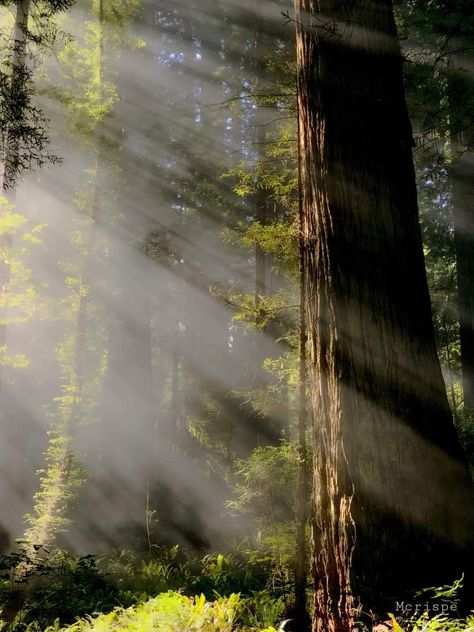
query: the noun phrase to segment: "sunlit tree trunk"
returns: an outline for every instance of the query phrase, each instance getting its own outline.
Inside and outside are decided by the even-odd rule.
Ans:
[[[303,208],[302,243],[305,269],[305,316],[307,325],[311,407],[314,429],[313,573],[315,585],[314,631],[341,632],[351,629],[358,595],[372,601],[383,593],[391,594],[434,575],[433,556],[447,577],[459,568],[459,558],[453,553],[468,545],[472,523],[470,482],[452,422],[436,349],[424,264],[411,148],[412,138],[402,83],[402,60],[390,1],[353,0],[349,2],[296,0],[298,79]]]
[[[307,391],[308,387],[307,370],[307,332],[305,308],[306,304],[306,277],[305,252],[302,239],[300,239],[300,338],[299,350],[300,354],[299,363],[299,403],[297,441],[297,455],[298,461],[297,470],[296,505],[296,543],[295,566],[295,622],[298,630],[306,630],[309,626],[309,619],[306,606],[307,568],[308,561],[306,540],[308,492],[307,442],[306,438],[308,415]],[[301,175],[301,156],[299,156],[298,163],[300,193],[299,198],[299,224],[302,229],[304,218],[303,199],[301,193],[302,186]],[[298,137],[300,133],[300,128],[298,124]]]

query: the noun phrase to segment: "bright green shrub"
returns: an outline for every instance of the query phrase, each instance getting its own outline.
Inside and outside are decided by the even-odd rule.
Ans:
[[[178,593],[170,591],[159,595],[148,601],[126,609],[119,609],[107,614],[87,617],[66,628],[68,632],[112,632],[116,631],[131,632],[231,632],[235,629],[234,622],[241,597],[236,593],[227,598],[220,598],[213,602],[208,602],[203,595],[198,597],[190,598]],[[55,632],[55,626],[48,628],[47,632]]]
[[[391,614],[391,618],[394,632],[474,632],[474,615],[464,620],[454,619],[450,619],[445,615],[439,615],[429,618],[427,614],[424,614],[415,622],[408,627],[402,626]]]

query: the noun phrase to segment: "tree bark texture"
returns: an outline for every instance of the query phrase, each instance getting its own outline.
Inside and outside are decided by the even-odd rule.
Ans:
[[[316,593],[312,628],[318,632],[343,632],[352,628],[359,597],[366,603],[387,594],[394,597],[434,573],[434,550],[439,567],[458,572],[459,553],[468,546],[472,524],[471,483],[453,425],[436,350],[419,223],[412,151],[412,135],[404,94],[401,57],[391,2],[384,0],[322,0],[296,0],[298,83],[303,216],[301,235],[305,273],[305,318],[307,326],[310,404],[314,428],[313,573]]]

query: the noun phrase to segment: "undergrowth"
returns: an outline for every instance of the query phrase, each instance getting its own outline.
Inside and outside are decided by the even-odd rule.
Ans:
[[[209,554],[202,557],[187,555],[179,547],[163,548],[153,551],[154,556],[139,556],[126,549],[118,550],[112,555],[97,558],[93,556],[76,557],[63,551],[51,553],[40,549],[33,552],[24,549],[14,554],[0,557],[0,606],[3,622],[1,632],[276,632],[291,628],[284,619],[290,619],[292,602],[290,588],[285,581],[280,581],[281,570],[272,566],[263,551],[242,551],[230,554]],[[474,615],[463,619],[449,618],[444,610],[433,617],[422,611],[387,616],[384,623],[359,625],[360,632],[463,632],[474,632]],[[458,605],[462,578],[450,586],[426,589],[413,597],[424,603]]]
[[[265,632],[276,632],[274,627],[261,628],[241,626],[239,622],[239,611],[242,611],[242,602],[239,594],[235,594],[209,602],[203,595],[191,598],[176,592],[167,592],[136,606],[125,609],[119,609],[107,614],[87,617],[66,628],[68,632],[111,632],[117,630],[125,632],[148,632],[152,631],[163,632],[233,632],[237,630],[261,630]],[[53,625],[45,632],[58,632],[62,629],[57,625]]]

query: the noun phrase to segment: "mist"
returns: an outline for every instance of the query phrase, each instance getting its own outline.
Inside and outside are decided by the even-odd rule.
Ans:
[[[27,273],[14,278],[6,318],[8,355],[24,359],[20,368],[5,366],[2,372],[1,475],[2,525],[11,543],[26,532],[43,544],[56,539],[74,550],[94,552],[124,541],[130,530],[143,538],[147,527],[161,540],[199,547],[251,531],[251,520],[233,518],[224,506],[233,493],[229,472],[233,458],[247,456],[256,445],[277,444],[286,436],[289,419],[259,415],[241,393],[273,379],[262,368],[263,358],[279,358],[286,343],[279,340],[285,332],[250,331],[234,320],[235,309],[224,300],[230,291],[251,295],[255,292],[255,250],[224,242],[223,231],[255,215],[255,200],[234,194],[235,178],[222,176],[240,163],[255,164],[260,155],[256,127],[272,128],[251,94],[269,92],[272,84],[258,75],[267,40],[281,39],[282,59],[292,47],[292,30],[281,15],[286,3],[222,2],[196,6],[192,3],[138,3],[110,9],[100,24],[96,5],[80,1],[59,22],[66,50],[43,62],[49,84],[44,86],[41,103],[51,122],[51,151],[61,159],[61,164],[27,176],[16,189],[15,209],[25,218],[25,226],[14,237],[14,249]],[[66,469],[58,484],[66,498],[59,501],[35,498],[53,469]],[[267,258],[266,292],[291,288],[291,282]],[[213,445],[206,445],[204,407],[214,407],[221,431]],[[36,238],[25,252],[23,235],[31,230]],[[100,101],[108,108],[106,116],[93,111]],[[296,312],[287,311],[288,323],[296,321]],[[54,455],[50,448],[56,436],[60,442]],[[278,106],[271,105],[271,118],[278,118]],[[226,41],[237,33],[235,50]],[[72,36],[72,49],[67,53],[68,34]],[[256,31],[264,35],[256,45]],[[86,94],[96,89],[97,99]]]

